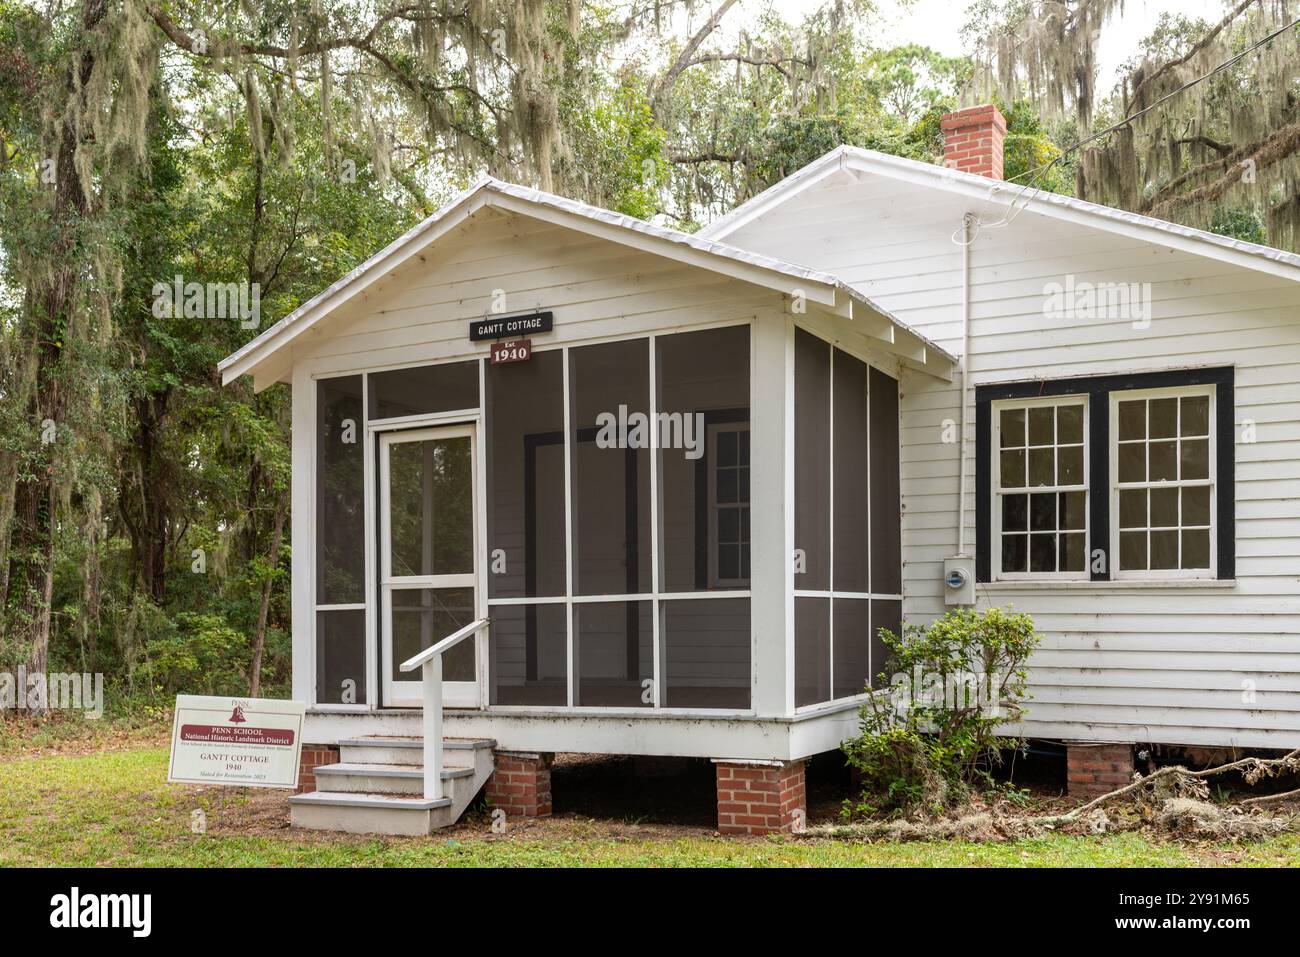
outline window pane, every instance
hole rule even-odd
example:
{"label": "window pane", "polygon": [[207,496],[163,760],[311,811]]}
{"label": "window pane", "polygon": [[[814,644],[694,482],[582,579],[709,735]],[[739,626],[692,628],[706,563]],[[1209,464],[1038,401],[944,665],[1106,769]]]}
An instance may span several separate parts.
{"label": "window pane", "polygon": [[1083,415],[1084,407],[1080,405],[1062,405],[1057,408],[1057,441],[1062,444],[1083,443]]}
{"label": "window pane", "polygon": [[868,366],[841,350],[834,350],[834,587],[839,591],[869,592],[868,557],[869,532],[868,519]]}
{"label": "window pane", "polygon": [[473,476],[470,439],[466,436],[413,442],[395,443],[389,446],[390,544],[391,575],[396,576],[459,574],[473,573],[474,568],[473,503]]}
{"label": "window pane", "polygon": [[1058,494],[1060,528],[1064,530],[1084,530],[1086,521],[1085,515],[1086,497],[1086,492],[1071,492]]}
{"label": "window pane", "polygon": [[1146,444],[1141,442],[1119,445],[1118,461],[1119,479],[1120,483],[1130,483],[1146,481]]}
{"label": "window pane", "polygon": [[1031,534],[1030,539],[1030,572],[1056,572],[1056,534]]}
{"label": "window pane", "polygon": [[1147,524],[1147,491],[1143,489],[1128,489],[1120,491],[1120,528],[1145,528]]}
{"label": "window pane", "polygon": [[1182,495],[1182,525],[1187,526],[1208,526],[1210,522],[1210,504],[1211,492],[1210,487],[1183,488]]}
{"label": "window pane", "polygon": [[1054,409],[1050,406],[1038,406],[1028,409],[1028,430],[1030,446],[1048,446],[1054,444],[1055,440],[1054,419]]}
{"label": "window pane", "polygon": [[866,689],[871,676],[870,666],[871,634],[869,615],[871,602],[864,600],[836,598],[833,605],[834,625],[834,681],[833,696],[837,699],[862,694]]}
{"label": "window pane", "polygon": [[1054,465],[1054,449],[1049,448],[1029,448],[1029,486],[1034,487],[1050,486],[1055,484]]}
{"label": "window pane", "polygon": [[897,594],[902,592],[901,549],[901,512],[899,478],[899,423],[898,384],[896,380],[873,367],[869,371],[869,399],[871,483],[870,490],[871,507],[870,522],[872,591],[881,594]]}
{"label": "window pane", "polygon": [[1058,472],[1057,485],[1085,485],[1084,468],[1084,454],[1082,446],[1067,446],[1059,449],[1057,453],[1058,458],[1057,465]]}
{"label": "window pane", "polygon": [[574,426],[572,482],[574,587],[577,595],[645,593],[651,590],[650,475],[649,426],[649,340],[643,339],[574,348],[570,353],[571,412]]}
{"label": "window pane", "polygon": [[[726,432],[749,431],[749,330],[746,325],[662,336],[656,342],[659,413],[678,423],[660,453],[661,576],[665,591],[684,591],[748,587],[749,544],[739,547],[742,579],[718,581],[716,570],[720,553],[717,537],[719,503],[709,495],[721,484],[725,495],[733,488],[748,510],[749,467],[719,466],[715,460],[717,442]],[[737,453],[743,455],[748,448],[748,437],[738,437]],[[698,434],[701,421],[704,434]]]}
{"label": "window pane", "polygon": [[1180,435],[1185,436],[1208,436],[1209,432],[1208,422],[1209,400],[1208,396],[1189,396],[1181,398],[1180,421]]}
{"label": "window pane", "polygon": [[1028,551],[1028,535],[1015,534],[1002,536],[1002,552],[1001,567],[1004,572],[1023,572],[1027,571]]}
{"label": "window pane", "polygon": [[1081,533],[1060,535],[1057,548],[1061,571],[1082,571],[1086,565],[1085,552],[1085,535]]}
{"label": "window pane", "polygon": [[1178,508],[1179,492],[1176,488],[1154,488],[1150,490],[1150,527],[1176,527],[1178,523]]}
{"label": "window pane", "polygon": [[1057,496],[1053,493],[1040,493],[1030,496],[1030,529],[1038,531],[1045,530],[1054,530],[1058,527],[1056,521],[1057,511]]}
{"label": "window pane", "polygon": [[1001,448],[1016,447],[1022,447],[1026,446],[1025,412],[1023,408],[1003,410],[1000,414]]}
{"label": "window pane", "polygon": [[489,591],[491,597],[555,596],[565,593],[565,562],[563,357],[560,351],[537,352],[529,362],[489,365],[486,369],[487,448]]}
{"label": "window pane", "polygon": [[1175,481],[1177,477],[1177,464],[1176,455],[1177,443],[1172,441],[1154,441],[1149,444],[1149,481]]}
{"label": "window pane", "polygon": [[339,704],[366,704],[366,657],[365,610],[326,610],[316,612],[316,701],[320,703]]}
{"label": "window pane", "polygon": [[1024,531],[1028,530],[1029,496],[1024,494],[1004,496],[1002,500],[1003,506],[1003,531]]}
{"label": "window pane", "polygon": [[1193,439],[1180,442],[1181,468],[1181,473],[1180,477],[1184,480],[1201,480],[1209,477],[1209,457],[1208,440],[1202,439]]}
{"label": "window pane", "polygon": [[1139,532],[1120,532],[1120,568],[1127,570],[1142,570],[1147,568],[1147,534],[1144,530]]}
{"label": "window pane", "polygon": [[830,376],[831,346],[802,329],[795,329],[795,547],[802,552],[803,572],[799,572],[800,565],[796,564],[795,588],[824,591],[830,587]]}
{"label": "window pane", "polygon": [[385,418],[477,408],[479,404],[479,361],[458,362],[393,370],[368,374],[369,414],[372,419]]}
{"label": "window pane", "polygon": [[663,702],[665,707],[744,710],[750,707],[751,666],[750,661],[751,636],[749,599],[707,599],[662,601],[663,677]]}
{"label": "window pane", "polygon": [[1179,566],[1178,556],[1179,536],[1178,531],[1151,531],[1150,536],[1150,569],[1173,569]]}
{"label": "window pane", "polygon": [[1210,534],[1209,529],[1203,530],[1190,530],[1182,532],[1182,549],[1181,564],[1184,569],[1201,569],[1208,568],[1210,564]]}
{"label": "window pane", "polygon": [[564,604],[554,604],[494,606],[491,610],[492,623],[489,627],[489,646],[490,702],[499,705],[567,705],[567,614]]}
{"label": "window pane", "polygon": [[350,604],[364,601],[364,548],[363,438],[364,434],[361,375],[317,380],[316,516],[317,568],[316,599],[317,604]]}
{"label": "window pane", "polygon": [[574,646],[576,704],[582,706],[611,707],[649,707],[653,705],[653,645],[652,602],[583,603],[574,605]]}
{"label": "window pane", "polygon": [[830,700],[830,614],[831,602],[829,598],[796,597],[795,602],[795,704],[800,707]]}
{"label": "window pane", "polygon": [[[417,681],[418,675],[400,672],[400,664],[447,637],[474,620],[476,613],[473,588],[411,589],[392,589],[392,681]],[[474,644],[476,639],[467,638],[443,655],[443,679],[449,681],[474,681],[476,677]]]}
{"label": "window pane", "polygon": [[1177,436],[1178,399],[1174,398],[1154,398],[1149,401],[1148,415],[1149,419],[1149,438],[1165,438]]}
{"label": "window pane", "polygon": [[1003,488],[1022,488],[1027,486],[1026,477],[1027,454],[1024,449],[1013,449],[1000,452],[1000,480]]}
{"label": "window pane", "polygon": [[1146,400],[1119,401],[1119,441],[1146,438]]}

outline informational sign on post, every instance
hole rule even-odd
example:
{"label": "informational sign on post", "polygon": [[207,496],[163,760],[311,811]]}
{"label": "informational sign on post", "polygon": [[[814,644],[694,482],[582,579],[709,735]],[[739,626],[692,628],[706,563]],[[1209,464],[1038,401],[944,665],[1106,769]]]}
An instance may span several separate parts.
{"label": "informational sign on post", "polygon": [[179,783],[232,785],[253,787],[296,788],[298,781],[305,703],[285,700],[178,695],[176,702],[168,780]]}

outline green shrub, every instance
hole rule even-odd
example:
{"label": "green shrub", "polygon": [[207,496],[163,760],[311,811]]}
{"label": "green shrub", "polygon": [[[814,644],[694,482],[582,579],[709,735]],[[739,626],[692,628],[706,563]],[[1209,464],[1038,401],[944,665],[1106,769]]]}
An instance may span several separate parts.
{"label": "green shrub", "polygon": [[889,669],[878,676],[888,687],[869,696],[860,709],[861,735],[842,745],[848,763],[859,772],[863,787],[859,800],[846,802],[845,815],[856,816],[924,809],[938,811],[967,799],[972,787],[991,785],[990,769],[1000,761],[1000,749],[1019,743],[996,735],[999,727],[1018,721],[1027,692],[1026,661],[1039,641],[1030,616],[993,607],[981,613],[970,609],[953,610],[924,627],[906,625],[901,637],[882,627],[879,634],[890,652]]}

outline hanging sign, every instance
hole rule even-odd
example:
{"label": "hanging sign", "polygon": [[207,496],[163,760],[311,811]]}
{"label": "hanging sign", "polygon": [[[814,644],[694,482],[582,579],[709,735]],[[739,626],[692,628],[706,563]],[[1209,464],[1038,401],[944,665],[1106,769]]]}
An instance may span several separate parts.
{"label": "hanging sign", "polygon": [[532,314],[509,317],[496,317],[470,321],[470,341],[482,341],[495,339],[516,338],[553,331],[553,312],[537,312]]}
{"label": "hanging sign", "polygon": [[520,340],[498,341],[492,343],[490,355],[490,364],[498,364],[527,361],[532,357],[532,347],[530,339],[518,339]]}
{"label": "hanging sign", "polygon": [[181,783],[286,788],[297,788],[305,703],[285,700],[177,695],[168,780]]}

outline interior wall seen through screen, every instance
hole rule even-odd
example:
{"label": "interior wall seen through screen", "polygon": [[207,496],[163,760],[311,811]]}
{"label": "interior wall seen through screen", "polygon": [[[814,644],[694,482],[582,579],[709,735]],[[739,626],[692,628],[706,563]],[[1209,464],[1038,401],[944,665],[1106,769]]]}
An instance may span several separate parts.
{"label": "interior wall seen through screen", "polygon": [[491,704],[513,706],[563,706],[567,704],[567,609],[564,603],[493,606],[489,629],[489,675]]}
{"label": "interior wall seen through screen", "polygon": [[639,339],[581,347],[570,350],[572,445],[573,584],[575,594],[585,595],[646,593],[651,590],[650,456],[648,428],[649,398],[649,340]]}
{"label": "interior wall seen through screen", "polygon": [[749,588],[749,485],[750,335],[748,325],[661,336],[656,339],[658,411],[679,428],[660,443],[660,552],[662,589],[667,592]]}
{"label": "interior wall seen through screen", "polygon": [[574,631],[575,703],[579,706],[612,707],[650,707],[653,703],[653,602],[644,601],[581,603],[574,606]]}
{"label": "interior wall seen through screen", "polygon": [[661,603],[663,654],[663,705],[670,708],[747,710],[750,706],[751,676],[751,638],[750,601],[744,598],[666,600]]}
{"label": "interior wall seen through screen", "polygon": [[535,353],[529,362],[489,365],[486,370],[488,578],[490,598],[509,598],[564,595],[566,585],[563,354],[558,350]]}

